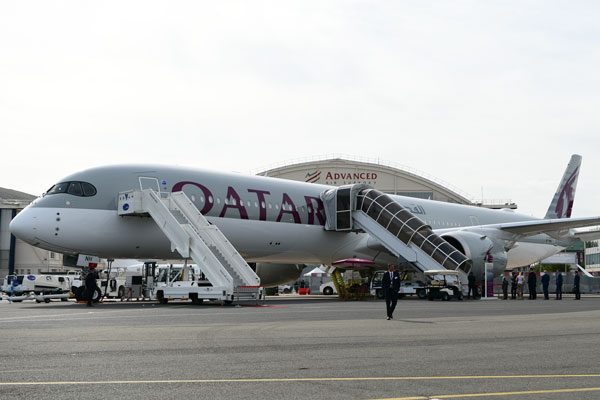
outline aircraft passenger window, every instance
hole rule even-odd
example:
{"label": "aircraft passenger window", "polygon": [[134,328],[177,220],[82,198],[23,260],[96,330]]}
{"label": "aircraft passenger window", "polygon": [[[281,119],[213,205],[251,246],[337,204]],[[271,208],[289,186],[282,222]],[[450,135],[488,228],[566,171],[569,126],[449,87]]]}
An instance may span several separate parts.
{"label": "aircraft passenger window", "polygon": [[208,202],[212,204],[213,202],[213,197],[211,196],[208,197]]}
{"label": "aircraft passenger window", "polygon": [[71,182],[69,185],[67,192],[69,194],[77,196],[83,196],[83,191],[80,182]]}
{"label": "aircraft passenger window", "polygon": [[275,204],[275,208],[278,210],[279,209],[279,205],[277,204]]}
{"label": "aircraft passenger window", "polygon": [[266,208],[266,205],[264,201],[262,201],[261,204],[261,208],[264,208],[262,209]]}
{"label": "aircraft passenger window", "polygon": [[83,191],[83,195],[87,197],[90,197],[96,195],[97,192],[95,187],[91,184],[86,182],[81,182],[81,184]]}
{"label": "aircraft passenger window", "polygon": [[222,203],[221,202],[220,198],[216,198],[217,205],[218,204]]}
{"label": "aircraft passenger window", "polygon": [[254,202],[255,208],[258,208],[258,202]]}
{"label": "aircraft passenger window", "polygon": [[200,198],[200,202],[204,202],[204,198],[202,195]]}

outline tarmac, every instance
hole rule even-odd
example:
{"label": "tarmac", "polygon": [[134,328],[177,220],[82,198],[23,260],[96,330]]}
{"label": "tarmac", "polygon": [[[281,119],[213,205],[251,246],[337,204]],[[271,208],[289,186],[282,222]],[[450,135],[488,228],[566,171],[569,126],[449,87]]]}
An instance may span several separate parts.
{"label": "tarmac", "polygon": [[0,302],[0,399],[60,398],[65,399],[156,399],[398,399],[600,399],[600,298],[584,296],[580,302],[566,296],[562,301],[550,300],[430,301],[407,298],[399,301],[393,320],[386,321],[384,301],[342,301],[332,297],[281,296],[268,298],[261,306],[237,306],[108,302],[88,309],[84,304],[56,301],[46,304]]}

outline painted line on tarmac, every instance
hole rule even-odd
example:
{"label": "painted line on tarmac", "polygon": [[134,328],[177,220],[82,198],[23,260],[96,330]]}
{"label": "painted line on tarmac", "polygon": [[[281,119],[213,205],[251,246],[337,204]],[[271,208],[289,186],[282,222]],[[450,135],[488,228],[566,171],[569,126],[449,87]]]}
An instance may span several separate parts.
{"label": "painted line on tarmac", "polygon": [[[162,380],[114,380],[92,381],[54,381],[32,382],[0,382],[0,387],[7,386],[69,385],[93,385],[116,384],[130,385],[143,384],[170,384],[193,383],[197,384],[206,383],[283,383],[306,382],[341,382],[364,381],[420,381],[443,380],[465,380],[516,379],[581,378],[600,378],[600,374],[547,374],[545,375],[485,375],[463,376],[411,376],[389,377],[324,377],[302,378],[232,378],[216,379]],[[408,398],[395,398],[398,399],[410,399]],[[597,388],[587,388],[590,390]],[[421,399],[425,397],[417,397]]]}
{"label": "painted line on tarmac", "polygon": [[600,391],[600,387],[596,387],[592,388],[582,388],[560,389],[539,390],[523,391],[501,392],[482,393],[460,394],[437,395],[427,396],[414,396],[406,397],[384,398],[378,400],[427,400],[450,399],[465,398],[486,397],[499,397],[521,395],[551,394],[568,393],[591,392]]}

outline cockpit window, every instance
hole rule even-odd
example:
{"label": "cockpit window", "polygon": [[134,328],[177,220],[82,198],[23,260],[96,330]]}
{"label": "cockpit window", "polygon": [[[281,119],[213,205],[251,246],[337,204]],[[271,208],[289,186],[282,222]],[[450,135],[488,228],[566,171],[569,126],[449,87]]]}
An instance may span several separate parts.
{"label": "cockpit window", "polygon": [[80,182],[70,182],[69,185],[67,192],[68,193],[77,196],[83,196],[83,191]]}
{"label": "cockpit window", "polygon": [[94,196],[97,192],[96,188],[92,184],[85,182],[71,181],[73,182],[64,182],[56,184],[49,189],[46,194],[47,195],[66,193],[76,196],[83,197],[89,197]]}
{"label": "cockpit window", "polygon": [[94,196],[97,192],[95,187],[89,183],[85,182],[81,182],[82,187],[84,196],[89,197]]}
{"label": "cockpit window", "polygon": [[48,195],[53,194],[65,193],[67,190],[69,183],[67,182],[62,182],[64,183],[60,183],[56,184],[49,189],[46,194]]}

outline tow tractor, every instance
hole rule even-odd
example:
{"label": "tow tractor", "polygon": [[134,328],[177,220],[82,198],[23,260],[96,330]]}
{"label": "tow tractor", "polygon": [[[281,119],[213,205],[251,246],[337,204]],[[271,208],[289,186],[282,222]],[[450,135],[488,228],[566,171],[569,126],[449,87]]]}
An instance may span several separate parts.
{"label": "tow tractor", "polygon": [[440,299],[446,301],[448,301],[453,298],[459,300],[463,300],[463,295],[461,289],[462,286],[459,278],[459,274],[457,271],[449,270],[432,270],[424,272],[424,275],[430,280],[426,288],[428,300],[432,301],[436,299]]}

